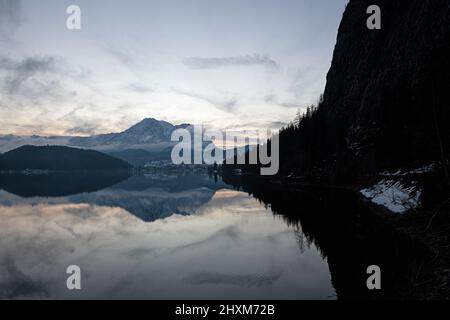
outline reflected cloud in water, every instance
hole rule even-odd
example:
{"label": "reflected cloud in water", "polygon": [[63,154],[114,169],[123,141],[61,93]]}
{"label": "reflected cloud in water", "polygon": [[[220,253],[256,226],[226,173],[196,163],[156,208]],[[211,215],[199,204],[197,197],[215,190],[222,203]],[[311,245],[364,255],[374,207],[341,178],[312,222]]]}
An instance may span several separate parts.
{"label": "reflected cloud in water", "polygon": [[[79,299],[83,298],[144,299],[302,299],[326,299],[334,294],[327,264],[314,244],[300,252],[294,229],[278,218],[256,200],[244,193],[226,189],[222,183],[215,186],[198,184],[182,187],[179,183],[145,186],[145,181],[135,181],[134,185],[129,181],[122,185],[117,185],[94,193],[58,198],[21,198],[2,191],[0,195],[0,213],[2,217],[0,224],[0,285],[2,298],[58,298]],[[68,291],[66,287],[66,267],[72,264],[80,265],[82,272],[82,291]],[[132,212],[125,209],[137,207],[124,203],[125,198],[130,203],[137,200],[150,219],[143,219],[139,210]]]}

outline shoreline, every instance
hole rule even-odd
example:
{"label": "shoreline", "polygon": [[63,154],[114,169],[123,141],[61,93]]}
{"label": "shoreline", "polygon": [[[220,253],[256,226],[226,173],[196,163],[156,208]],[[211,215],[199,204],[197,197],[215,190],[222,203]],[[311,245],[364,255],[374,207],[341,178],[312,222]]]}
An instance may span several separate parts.
{"label": "shoreline", "polygon": [[[418,268],[417,272],[412,280],[411,288],[399,289],[395,294],[399,300],[450,300],[450,271],[448,267],[450,263],[450,200],[441,204],[435,209],[418,209],[410,210],[404,213],[396,213],[381,205],[374,203],[360,192],[364,184],[356,185],[335,185],[308,181],[307,179],[293,179],[284,177],[275,179],[259,177],[263,182],[281,190],[288,190],[296,192],[305,191],[316,195],[321,190],[338,190],[350,192],[365,206],[370,213],[375,215],[392,228],[398,233],[424,246],[428,252],[426,259]],[[236,177],[240,179],[256,178],[258,176],[245,173]]]}

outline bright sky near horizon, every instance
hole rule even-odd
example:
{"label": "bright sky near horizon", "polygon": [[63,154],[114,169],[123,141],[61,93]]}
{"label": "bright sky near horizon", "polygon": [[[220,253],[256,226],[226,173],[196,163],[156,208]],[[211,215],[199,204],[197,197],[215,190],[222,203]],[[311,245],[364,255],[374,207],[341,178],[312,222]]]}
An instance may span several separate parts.
{"label": "bright sky near horizon", "polygon": [[[243,129],[278,128],[293,119],[298,109],[315,103],[324,89],[326,74],[330,65],[338,28],[347,0],[129,0],[76,0],[0,0],[0,134],[37,135],[86,135],[121,131],[145,118],[150,117],[176,124],[183,123],[203,124],[216,129]],[[82,29],[77,31],[66,29],[67,7],[73,4],[80,5]]]}

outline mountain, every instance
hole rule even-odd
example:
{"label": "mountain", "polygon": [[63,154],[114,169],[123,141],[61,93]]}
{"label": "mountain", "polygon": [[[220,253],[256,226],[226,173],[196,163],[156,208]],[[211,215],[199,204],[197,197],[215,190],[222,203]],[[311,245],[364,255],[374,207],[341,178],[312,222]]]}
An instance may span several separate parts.
{"label": "mountain", "polygon": [[382,12],[382,30],[369,30],[366,23],[369,16],[366,11],[373,2],[369,0],[350,0],[344,13],[339,29],[331,67],[328,73],[325,91],[317,106],[310,107],[306,113],[280,132],[280,175],[309,178],[318,178],[334,183],[353,183],[384,172],[408,171],[435,163],[448,164],[450,153],[450,110],[448,106],[450,99],[450,10],[449,0],[380,0],[376,2]]}
{"label": "mountain", "polygon": [[[186,129],[191,132],[193,137],[193,126],[189,124],[174,125],[165,121],[161,121],[151,118],[147,118],[129,128],[122,132],[97,135],[86,137],[55,136],[45,137],[35,135],[31,136],[0,135],[0,152],[5,152],[26,145],[44,146],[49,145],[58,145],[100,151],[127,162],[136,166],[142,166],[149,162],[153,161],[170,160],[173,146],[179,142],[171,142],[171,136],[174,131],[180,129]],[[237,154],[243,153],[246,147],[241,147],[236,149]],[[223,149],[216,147],[216,154],[224,153]],[[203,146],[209,145],[210,141],[204,141]]]}
{"label": "mountain", "polygon": [[123,151],[129,149],[143,149],[151,152],[155,151],[160,151],[174,144],[171,140],[171,135],[174,130],[181,129],[187,129],[192,131],[192,126],[188,124],[174,125],[167,122],[150,118],[145,119],[122,132],[97,135],[86,137],[56,136],[40,136],[36,135],[30,136],[0,135],[0,152],[5,152],[21,146],[28,145],[44,146],[47,145],[60,145],[72,147],[88,148],[103,151]]}
{"label": "mountain", "polygon": [[0,154],[17,148],[22,146],[29,145],[41,146],[52,145],[57,145],[68,146],[68,142],[71,137],[63,136],[39,136],[35,135],[31,136],[20,136],[10,134],[6,135],[0,135]]}
{"label": "mountain", "polygon": [[0,170],[26,170],[24,169],[39,170],[70,171],[82,170],[95,171],[129,170],[131,165],[121,160],[97,151],[77,149],[63,146],[23,146],[8,152],[4,154],[0,155]]}
{"label": "mountain", "polygon": [[[448,105],[450,97],[450,8],[448,0],[381,0],[376,2],[382,11],[382,30],[367,30],[365,9],[374,2],[367,0],[352,0],[348,4],[340,26],[332,64],[327,77],[327,84],[317,117],[324,127],[321,144],[325,147],[318,154],[320,158],[325,159],[334,174],[341,175],[363,174],[405,167],[415,167],[448,158],[450,150],[450,112]],[[334,170],[330,167],[334,161]]]}
{"label": "mountain", "polygon": [[0,135],[0,152],[5,152],[25,145],[44,146],[50,145],[59,146],[63,146],[94,150],[103,152],[135,165],[143,165],[149,161],[160,160],[170,160],[171,151],[176,142],[171,142],[171,136],[172,132],[178,129],[186,129],[192,132],[193,127],[188,124],[173,125],[165,121],[159,121],[152,118],[148,118],[143,120],[122,132],[97,135],[86,137],[54,136],[47,137],[34,135],[30,136]]}
{"label": "mountain", "polygon": [[150,151],[161,150],[174,143],[170,141],[172,132],[178,129],[188,129],[192,128],[189,124],[173,125],[167,122],[150,118],[143,120],[124,131],[120,133],[114,133],[99,135],[88,137],[75,137],[69,139],[68,144],[74,146],[86,148],[94,148],[98,150],[117,151],[122,151],[128,149],[141,149]]}

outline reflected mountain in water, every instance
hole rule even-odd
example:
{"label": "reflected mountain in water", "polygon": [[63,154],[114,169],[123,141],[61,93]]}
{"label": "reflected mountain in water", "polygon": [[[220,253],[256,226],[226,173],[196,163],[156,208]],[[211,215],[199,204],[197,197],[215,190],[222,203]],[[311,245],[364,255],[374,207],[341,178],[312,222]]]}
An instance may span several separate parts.
{"label": "reflected mountain in water", "polygon": [[166,218],[174,214],[185,215],[193,214],[198,208],[209,201],[214,195],[217,190],[225,187],[225,183],[212,181],[208,176],[194,175],[177,176],[163,175],[150,175],[132,176],[121,174],[110,175],[94,174],[44,174],[40,175],[11,175],[1,179],[0,187],[9,193],[0,196],[0,204],[7,206],[13,206],[19,204],[49,204],[82,203],[108,207],[120,207],[144,221],[148,222]]}
{"label": "reflected mountain in water", "polygon": [[[35,205],[23,204],[8,206],[0,205],[0,271],[0,299],[174,299],[178,300],[215,299],[333,299],[335,295],[330,279],[328,265],[314,245],[300,251],[293,229],[280,219],[275,219],[270,211],[247,194],[229,189],[221,189],[193,215],[175,215],[149,223],[140,220],[121,208],[72,203],[54,204],[43,203]],[[73,264],[78,265],[86,276],[82,278],[82,290],[66,290],[66,267]],[[17,197],[2,191],[0,198],[6,196]]]}
{"label": "reflected mountain in water", "polygon": [[[317,188],[290,189],[249,177],[224,178],[225,183],[200,175],[160,175],[114,177],[24,176],[19,179],[1,179],[0,202],[2,244],[0,248],[0,264],[6,272],[5,280],[0,279],[0,287],[9,288],[7,292],[0,291],[0,297],[35,296],[36,292],[23,292],[21,282],[34,289],[40,282],[53,284],[38,295],[74,298],[67,292],[58,291],[63,279],[46,279],[69,264],[78,264],[96,276],[91,278],[90,286],[97,289],[81,293],[83,297],[189,298],[293,298],[384,299],[401,298],[398,293],[420,290],[420,270],[428,257],[419,244],[400,234],[378,217],[352,193],[346,190]],[[381,266],[383,291],[367,291],[367,268],[371,265]],[[41,268],[35,269],[36,263],[23,258],[33,253],[36,261],[42,261],[49,249],[62,246]],[[118,281],[111,287],[109,281],[113,278]],[[233,187],[248,193],[233,191]]]}

